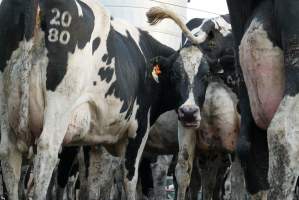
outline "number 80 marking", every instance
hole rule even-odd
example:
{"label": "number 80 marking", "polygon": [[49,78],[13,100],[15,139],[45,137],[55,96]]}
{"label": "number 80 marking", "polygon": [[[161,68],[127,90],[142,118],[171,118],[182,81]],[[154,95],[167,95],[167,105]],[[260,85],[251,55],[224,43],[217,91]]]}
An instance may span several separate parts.
{"label": "number 80 marking", "polygon": [[64,45],[68,44],[68,43],[70,40],[70,34],[69,32],[64,30],[59,34],[59,32],[56,28],[53,28],[49,29],[48,41],[49,40],[51,42],[57,42],[59,40],[60,43]]}

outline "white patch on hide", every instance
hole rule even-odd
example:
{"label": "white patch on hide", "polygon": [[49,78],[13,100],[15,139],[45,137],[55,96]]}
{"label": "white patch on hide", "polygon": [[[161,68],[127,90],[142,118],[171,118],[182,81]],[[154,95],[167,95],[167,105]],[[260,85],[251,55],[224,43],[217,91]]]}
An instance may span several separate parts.
{"label": "white patch on hide", "polygon": [[[198,107],[195,101],[195,97],[193,91],[194,83],[194,79],[198,72],[203,56],[202,52],[201,51],[198,47],[194,46],[189,46],[191,47],[183,48],[180,52],[180,56],[182,59],[182,65],[183,65],[189,79],[191,88],[190,89],[187,100],[180,106],[181,108],[185,106]],[[195,120],[199,122],[201,118],[200,113],[201,112],[197,112],[195,118]]]}
{"label": "white patch on hide", "polygon": [[[198,37],[198,38],[202,38],[203,41],[202,42],[206,41],[206,39],[208,36],[209,32],[205,32],[203,29],[204,24],[210,21],[214,23],[215,29],[217,30],[225,37],[230,34],[231,34],[231,25],[224,20],[222,16],[214,18],[208,19],[204,19],[201,25],[198,27],[192,30],[192,33]],[[213,29],[209,30],[207,31],[213,31]]]}
{"label": "white patch on hide", "polygon": [[134,166],[135,167],[135,171],[134,176],[132,180],[134,182],[137,184],[138,178],[138,170],[140,162],[141,157],[147,140],[150,128],[150,115],[151,111],[149,109],[147,116],[147,121],[148,119],[147,125],[147,129],[145,134],[143,138],[142,137],[142,141],[140,147],[139,147],[137,155]]}
{"label": "white patch on hide", "polygon": [[75,0],[76,5],[78,10],[78,15],[81,17],[83,17],[83,13],[81,5],[76,1],[78,0]]}
{"label": "white patch on hide", "polygon": [[135,100],[133,107],[133,108],[129,124],[128,131],[128,137],[133,138],[135,138],[137,133],[138,125],[138,121],[136,119],[136,115],[138,108],[139,110],[139,105],[137,104],[137,100]]}
{"label": "white patch on hide", "polygon": [[190,81],[190,84],[193,84],[194,80],[194,78],[196,75],[198,71],[198,69],[201,63],[203,55],[202,51],[197,47],[195,46],[189,46],[191,47],[183,48],[180,52],[180,56],[182,59],[182,63]]}
{"label": "white patch on hide", "polygon": [[212,21],[214,22],[216,30],[217,29],[225,38],[228,35],[230,35],[232,31],[231,24],[227,23],[223,18],[223,17],[220,16],[220,17],[213,18]]}
{"label": "white patch on hide", "polygon": [[131,24],[123,20],[119,19],[114,19],[116,20],[111,21],[111,24],[115,31],[116,31],[122,35],[128,38],[129,37],[128,33],[130,34],[130,38],[131,36],[134,40],[140,51],[141,52],[143,53],[141,47],[139,46],[140,42],[140,33],[138,29]]}
{"label": "white patch on hide", "polygon": [[193,92],[192,91],[191,89],[189,93],[187,100],[180,106],[189,106],[196,105],[196,104]]}

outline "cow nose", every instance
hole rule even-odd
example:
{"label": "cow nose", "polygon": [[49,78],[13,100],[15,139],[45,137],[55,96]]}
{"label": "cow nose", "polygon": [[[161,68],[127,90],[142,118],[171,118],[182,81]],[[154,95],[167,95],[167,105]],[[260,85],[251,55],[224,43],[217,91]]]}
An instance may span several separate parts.
{"label": "cow nose", "polygon": [[185,105],[187,106],[181,106],[178,111],[179,117],[180,120],[186,122],[193,122],[197,120],[196,114],[199,112],[199,107],[197,106]]}

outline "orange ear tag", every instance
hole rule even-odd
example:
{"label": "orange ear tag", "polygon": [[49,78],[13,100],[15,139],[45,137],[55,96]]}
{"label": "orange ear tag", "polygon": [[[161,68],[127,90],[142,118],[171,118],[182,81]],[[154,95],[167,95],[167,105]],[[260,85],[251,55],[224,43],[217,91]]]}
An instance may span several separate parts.
{"label": "orange ear tag", "polygon": [[162,72],[160,68],[160,64],[159,66],[158,64],[154,66],[152,73],[152,75],[154,79],[158,84],[159,82],[159,75],[163,73]]}

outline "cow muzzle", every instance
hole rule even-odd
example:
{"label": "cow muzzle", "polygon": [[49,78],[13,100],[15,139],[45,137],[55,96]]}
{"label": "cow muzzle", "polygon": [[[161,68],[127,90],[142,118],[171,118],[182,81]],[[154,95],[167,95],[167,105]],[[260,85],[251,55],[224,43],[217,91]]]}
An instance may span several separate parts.
{"label": "cow muzzle", "polygon": [[200,112],[200,108],[196,105],[182,105],[178,110],[178,118],[184,127],[194,128],[198,128],[200,124],[201,119]]}

